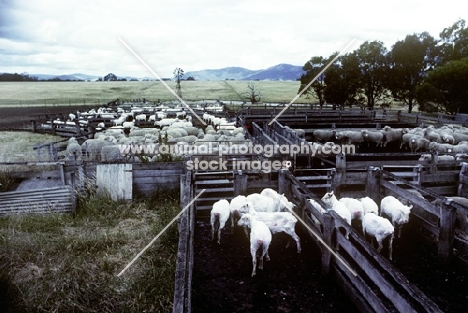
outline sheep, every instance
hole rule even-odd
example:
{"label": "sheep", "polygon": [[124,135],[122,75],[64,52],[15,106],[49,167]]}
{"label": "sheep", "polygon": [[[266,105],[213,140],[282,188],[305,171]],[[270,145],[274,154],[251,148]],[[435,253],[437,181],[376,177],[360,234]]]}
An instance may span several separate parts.
{"label": "sheep", "polygon": [[259,263],[258,268],[263,270],[263,258],[265,258],[268,262],[270,259],[268,252],[269,247],[271,243],[272,238],[272,234],[267,225],[263,222],[257,220],[255,216],[248,213],[246,213],[238,220],[238,225],[248,227],[251,229],[250,240],[250,250],[252,258],[252,262],[253,268],[251,276],[253,277],[256,275],[257,259],[257,253],[260,252],[259,257]]}
{"label": "sheep", "polygon": [[338,141],[343,142],[349,144],[354,144],[358,146],[358,148],[360,144],[364,142],[364,138],[362,133],[360,131],[346,130],[344,131],[340,131],[335,134],[335,137]]}
{"label": "sheep", "polygon": [[87,156],[88,161],[98,161],[101,154],[102,147],[109,145],[114,145],[114,143],[106,140],[94,139],[87,139],[81,146],[85,156]]}
{"label": "sheep", "polygon": [[380,216],[385,215],[389,217],[393,225],[397,231],[397,238],[400,238],[401,234],[401,227],[409,221],[409,215],[413,206],[411,205],[407,206],[402,203],[397,199],[393,196],[386,196],[381,200],[380,209]]}
{"label": "sheep", "polygon": [[345,197],[339,199],[339,202],[343,203],[350,212],[351,214],[351,221],[356,219],[361,221],[364,214],[364,209],[362,203],[358,200],[353,198]]}
{"label": "sheep", "polygon": [[[297,249],[297,253],[301,253],[301,249],[300,240],[299,236],[295,233],[295,227],[297,220],[292,213],[288,212],[257,212],[254,207],[249,213],[253,215],[256,219],[265,223],[268,227],[272,234],[283,232],[289,235],[296,243]],[[286,248],[288,248],[290,244],[288,241]]]}
{"label": "sheep", "polygon": [[454,149],[454,146],[450,144],[445,143],[441,143],[431,142],[428,145],[428,149],[430,152],[447,153],[452,153]]}
{"label": "sheep", "polygon": [[378,244],[377,253],[381,251],[383,247],[383,243],[382,243],[385,238],[390,237],[389,242],[389,260],[392,260],[392,250],[394,235],[394,227],[391,222],[387,219],[377,215],[373,212],[369,212],[364,215],[362,223],[363,231],[365,237],[367,233],[368,234],[375,238]]}
{"label": "sheep", "polygon": [[122,155],[120,149],[120,147],[116,145],[111,145],[107,146],[103,146],[101,150],[101,162],[114,162],[122,160]]}
{"label": "sheep", "polygon": [[295,205],[291,202],[282,194],[280,194],[274,190],[270,188],[264,188],[261,192],[260,194],[271,198],[278,202],[278,205],[279,211],[291,211],[294,207]]}
{"label": "sheep", "polygon": [[247,196],[247,201],[251,202],[253,205],[256,211],[263,212],[279,212],[278,204],[275,200],[270,197],[256,193],[254,193]]}
{"label": "sheep", "polygon": [[[235,221],[235,219],[239,217],[239,218],[244,214],[250,212],[250,211],[253,206],[251,202],[248,202],[246,196],[242,195],[239,195],[230,200],[230,205],[231,227],[234,227]],[[233,229],[230,230],[233,231]]]}
{"label": "sheep", "polygon": [[367,142],[369,147],[369,143],[372,142],[376,144],[376,148],[377,147],[382,145],[383,137],[383,133],[378,131],[361,130],[361,132],[365,142]]}
{"label": "sheep", "polygon": [[[332,190],[331,192],[327,192],[322,198],[321,200],[326,204],[329,206],[340,216],[350,225],[351,225],[351,212],[346,206],[343,202],[339,202],[333,192]],[[345,235],[345,236],[348,240],[349,239],[349,235],[347,231]]]}
{"label": "sheep", "polygon": [[68,159],[73,160],[81,160],[82,156],[82,149],[75,137],[71,137],[68,141],[68,143],[66,149],[66,155]]}
{"label": "sheep", "polygon": [[367,213],[371,213],[379,214],[379,209],[377,204],[374,200],[367,196],[359,199],[363,207],[364,212],[364,216]]}
{"label": "sheep", "polygon": [[313,131],[314,140],[320,142],[328,142],[333,141],[334,137],[335,139],[336,132],[331,130],[325,130],[319,129]]}
{"label": "sheep", "polygon": [[230,206],[229,202],[225,199],[221,199],[214,203],[211,210],[210,214],[211,230],[211,239],[213,242],[215,232],[217,232],[217,243],[220,244],[221,235],[221,231],[224,227],[226,222],[229,218],[230,214]]}
{"label": "sheep", "polygon": [[426,151],[429,145],[430,141],[427,139],[418,135],[415,135],[410,138],[409,144],[411,151],[411,152]]}
{"label": "sheep", "polygon": [[382,129],[383,139],[382,146],[385,147],[388,143],[393,142],[401,142],[403,134],[407,134],[408,130],[407,128],[391,128],[390,126],[386,126]]}
{"label": "sheep", "polygon": [[146,121],[147,117],[146,114],[139,114],[135,116],[135,120],[138,121],[144,121],[142,122]]}

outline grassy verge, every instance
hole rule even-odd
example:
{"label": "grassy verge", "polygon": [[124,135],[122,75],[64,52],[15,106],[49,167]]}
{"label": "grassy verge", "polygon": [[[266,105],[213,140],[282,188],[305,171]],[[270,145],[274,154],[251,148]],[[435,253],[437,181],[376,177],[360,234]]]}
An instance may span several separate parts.
{"label": "grassy verge", "polygon": [[0,311],[5,312],[170,312],[172,307],[175,265],[177,252],[177,228],[175,224],[120,277],[116,276],[141,250],[180,210],[178,191],[158,191],[148,200],[135,200],[131,203],[117,203],[111,200],[105,195],[93,195],[81,200],[75,214],[67,215],[8,216],[0,219],[0,300]]}

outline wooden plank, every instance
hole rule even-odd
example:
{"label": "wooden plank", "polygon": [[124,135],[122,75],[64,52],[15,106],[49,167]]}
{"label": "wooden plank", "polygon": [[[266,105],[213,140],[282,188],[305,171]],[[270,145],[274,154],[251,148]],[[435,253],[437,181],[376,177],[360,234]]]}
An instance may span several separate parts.
{"label": "wooden plank", "polygon": [[[366,242],[354,235],[352,239],[357,239],[366,253],[376,261],[371,263],[368,259],[346,239],[342,236],[338,234],[337,239],[340,245],[353,259],[362,269],[365,274],[377,285],[385,297],[391,301],[399,312],[427,312],[429,313],[442,312],[434,302],[428,298],[415,286],[409,283],[407,279],[386,259],[384,258],[373,249],[369,249],[370,246]],[[395,289],[404,290],[406,294],[404,296]],[[379,269],[374,266],[379,264]],[[415,304],[419,308],[414,308]],[[391,278],[392,281],[386,280]],[[392,284],[396,284],[395,288]],[[410,299],[412,303],[408,302]]]}
{"label": "wooden plank", "polygon": [[220,184],[232,184],[233,182],[227,179],[215,179],[213,180],[199,180],[194,182],[195,185],[203,185]]}
{"label": "wooden plank", "polygon": [[337,275],[338,281],[348,296],[362,312],[383,312],[400,313],[392,306],[385,306],[382,300],[360,276],[356,276],[350,275],[349,270],[345,268],[341,262],[336,262],[335,269],[335,274]]}
{"label": "wooden plank", "polygon": [[143,177],[164,176],[177,176],[184,173],[184,170],[180,169],[156,169],[152,170],[134,170],[133,173],[133,177],[137,178],[139,177]]}
{"label": "wooden plank", "polygon": [[437,216],[439,216],[440,212],[437,206],[436,206],[425,199],[423,199],[408,191],[384,179],[381,179],[380,182],[381,186],[390,190],[402,197],[417,205],[431,213]]}

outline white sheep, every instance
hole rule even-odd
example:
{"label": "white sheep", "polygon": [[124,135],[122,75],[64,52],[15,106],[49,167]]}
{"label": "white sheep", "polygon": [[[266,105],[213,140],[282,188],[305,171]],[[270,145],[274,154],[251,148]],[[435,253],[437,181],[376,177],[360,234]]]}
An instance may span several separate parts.
{"label": "white sheep", "polygon": [[[256,212],[255,209],[248,212],[251,214],[258,220],[264,222],[268,227],[272,234],[283,232],[289,235],[296,243],[297,249],[297,253],[301,253],[301,249],[300,240],[299,236],[295,233],[295,227],[297,220],[292,213],[288,212]],[[288,248],[290,244],[288,241],[286,248]]]}
{"label": "white sheep", "polygon": [[110,145],[106,146],[103,146],[101,150],[101,162],[115,162],[119,161],[123,159],[120,149],[121,148],[117,145]]}
{"label": "white sheep", "polygon": [[410,136],[409,145],[411,152],[426,151],[429,145],[430,141],[427,139],[419,135],[413,135],[411,138]]}
{"label": "white sheep", "polygon": [[[331,192],[327,192],[322,198],[321,200],[330,207],[350,225],[351,225],[351,213],[349,209],[347,208],[345,204],[337,200],[336,196],[334,194],[332,190]],[[347,231],[345,235],[345,236],[348,240],[349,239],[349,235]]]}
{"label": "white sheep", "polygon": [[267,196],[277,201],[277,204],[279,211],[283,211],[287,212],[291,211],[294,207],[295,205],[287,199],[284,195],[285,194],[280,194],[276,191],[270,188],[264,188],[261,192],[260,194],[266,196]]}
{"label": "white sheep", "polygon": [[379,209],[377,204],[374,200],[367,196],[365,197],[359,199],[363,207],[364,213],[364,214],[369,213],[374,213],[378,215],[379,213]]}
{"label": "white sheep", "polygon": [[246,212],[239,220],[237,225],[251,228],[250,239],[250,250],[252,258],[252,265],[253,267],[251,276],[253,277],[256,275],[257,259],[257,254],[259,253],[258,260],[259,258],[259,262],[258,268],[263,270],[263,258],[265,258],[268,262],[270,259],[268,252],[269,247],[272,239],[272,235],[268,227],[265,223],[258,220],[252,215]]}
{"label": "white sheep", "polygon": [[409,206],[405,205],[393,196],[386,196],[381,200],[380,209],[380,216],[388,216],[397,231],[397,238],[400,238],[402,225],[406,224],[409,220],[409,215],[413,206],[409,204]]}
{"label": "white sheep", "polygon": [[401,142],[403,134],[407,133],[409,129],[405,128],[392,128],[389,126],[385,126],[382,130],[383,137],[383,141],[382,146],[385,147],[388,143],[393,142]]}
{"label": "white sheep", "polygon": [[364,214],[364,209],[362,204],[359,200],[352,198],[347,197],[339,198],[339,202],[344,203],[351,214],[351,220],[362,220],[362,218]]}
{"label": "white sheep", "polygon": [[392,260],[392,250],[394,235],[394,227],[388,219],[379,216],[372,212],[369,212],[364,215],[362,223],[363,231],[365,237],[367,233],[368,234],[375,238],[378,244],[377,252],[378,250],[379,254],[383,246],[383,240],[390,236],[389,243],[389,259]]}
{"label": "white sheep", "polygon": [[362,133],[359,131],[349,130],[346,130],[342,131],[336,132],[335,137],[339,142],[342,142],[348,144],[354,144],[359,147],[360,144],[364,142],[364,138]]}
{"label": "white sheep", "polygon": [[370,142],[375,143],[375,144],[377,147],[382,145],[383,140],[383,136],[384,136],[382,132],[376,131],[365,130],[361,130],[362,136],[364,139],[364,141],[368,143],[368,147]]}
{"label": "white sheep", "polygon": [[247,196],[247,201],[251,202],[256,211],[261,212],[280,212],[282,208],[286,208],[285,204],[282,203],[285,201],[280,201],[276,200],[271,197],[256,193],[254,193]]}
{"label": "white sheep", "polygon": [[66,149],[66,155],[68,159],[73,160],[81,160],[82,156],[82,149],[75,137],[71,137],[68,141],[68,143]]}
{"label": "white sheep", "polygon": [[318,129],[313,131],[314,140],[324,143],[325,142],[329,142],[334,140],[336,132],[332,130],[326,130]]}
{"label": "white sheep", "polygon": [[215,232],[217,232],[217,243],[220,244],[221,235],[221,231],[224,227],[226,222],[229,218],[230,214],[230,206],[229,202],[225,199],[221,199],[214,203],[211,210],[210,214],[211,220],[210,218],[211,226],[211,236],[212,236],[211,240],[213,241]]}
{"label": "white sheep", "polygon": [[[239,195],[230,200],[231,227],[234,227],[235,223],[235,219],[239,218],[244,214],[250,212],[250,211],[253,207],[252,203],[248,202],[246,196],[242,195]],[[232,228],[231,231],[233,230]]]}

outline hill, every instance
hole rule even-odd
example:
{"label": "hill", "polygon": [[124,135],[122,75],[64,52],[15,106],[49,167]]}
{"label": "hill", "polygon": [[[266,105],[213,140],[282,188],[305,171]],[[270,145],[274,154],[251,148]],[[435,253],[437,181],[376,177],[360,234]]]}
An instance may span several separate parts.
{"label": "hill", "polygon": [[188,72],[185,73],[184,78],[187,78],[191,76],[197,80],[295,80],[299,79],[304,72],[301,66],[297,66],[288,64],[279,64],[268,68],[260,70],[251,70],[240,67],[229,67],[218,69],[212,69]]}

